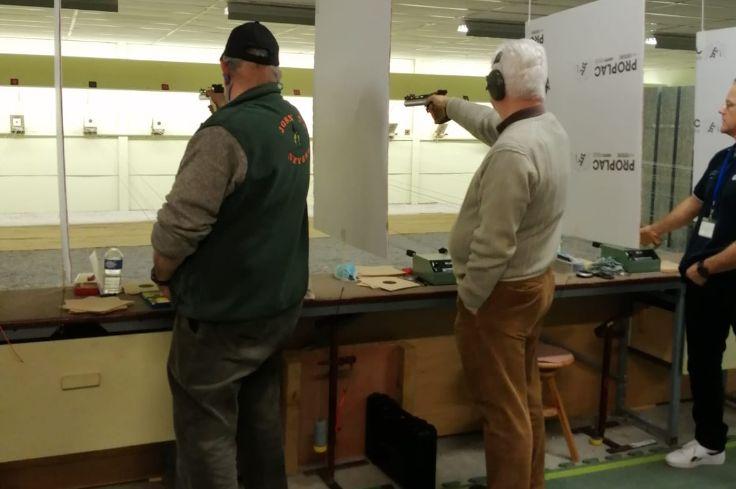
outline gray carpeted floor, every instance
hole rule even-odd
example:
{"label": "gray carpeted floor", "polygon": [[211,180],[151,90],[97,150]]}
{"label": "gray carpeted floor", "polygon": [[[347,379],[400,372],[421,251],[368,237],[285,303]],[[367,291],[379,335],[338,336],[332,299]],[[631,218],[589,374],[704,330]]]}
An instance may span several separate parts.
{"label": "gray carpeted floor", "polygon": [[[444,487],[469,487],[464,484],[471,479],[484,477],[485,467],[482,439],[480,433],[440,438],[438,445],[437,468],[437,487]],[[655,485],[659,478],[676,478],[685,474],[690,485],[676,487],[703,487],[726,488],[732,485],[709,485],[717,475],[707,467],[685,473],[665,467],[660,459],[645,468],[635,470],[637,486],[666,487],[649,484],[648,476]],[[378,468],[368,465],[339,469],[336,474],[336,479],[344,489],[363,489],[379,487],[392,482]],[[547,421],[546,469],[554,470],[569,463],[567,448],[558,423],[554,421]],[[589,445],[586,435],[576,435],[576,443],[581,455],[579,466],[590,466],[598,462],[605,463],[607,455],[605,447]],[[632,426],[624,425],[607,431],[607,436],[620,444],[624,444],[649,439],[650,435]],[[572,485],[563,478],[547,484],[551,488],[598,487],[598,481],[616,480],[615,469],[611,474],[602,472],[584,476],[585,485]],[[327,489],[318,476],[300,474],[289,478],[289,489]],[[693,427],[690,414],[690,403],[683,403],[680,422],[681,442],[688,442],[693,437]],[[646,418],[662,424],[667,418],[667,411],[664,405],[645,412]],[[106,489],[161,489],[163,485],[156,483],[139,483],[112,487]],[[726,409],[726,422],[731,426],[736,426],[736,409]],[[665,448],[660,445],[633,452],[633,458]],[[573,420],[573,426],[584,425],[587,420]],[[736,458],[736,450],[730,450],[729,457]],[[625,459],[631,455],[621,454],[620,458]],[[635,487],[624,484],[616,487]],[[453,481],[459,485],[452,486]]]}
{"label": "gray carpeted floor", "polygon": [[[310,240],[310,273],[332,273],[338,264],[352,261],[357,264],[368,265],[382,265],[389,264],[402,268],[411,266],[411,259],[405,253],[409,249],[422,253],[436,253],[439,248],[447,247],[449,233],[428,233],[424,234],[389,235],[388,258],[383,258],[363,251],[332,238],[318,238]],[[62,274],[61,253],[57,250],[46,250],[42,251],[18,251],[0,252],[0,290],[30,288],[57,287],[62,285]],[[147,279],[150,274],[152,250],[150,246],[121,247],[124,254],[124,278],[136,280]],[[92,271],[88,258],[93,249],[74,249],[72,253],[72,278],[78,273]],[[599,253],[587,243],[580,240],[566,239],[562,247],[580,257],[593,258]],[[101,260],[106,250],[97,248],[98,257]]]}
{"label": "gray carpeted floor", "polygon": [[[310,240],[310,273],[332,273],[337,264],[352,261],[357,264],[370,265],[383,265],[389,263],[403,268],[411,265],[411,260],[406,254],[407,248],[420,252],[436,252],[439,248],[447,246],[448,233],[431,233],[427,234],[395,235],[389,237],[389,251],[388,258],[379,257],[362,251],[331,238],[319,238]],[[12,289],[54,287],[62,285],[62,275],[61,254],[57,249],[46,251],[22,251],[0,252],[0,289]],[[124,277],[131,279],[148,279],[150,272],[152,250],[151,246],[121,247],[124,257]],[[78,273],[92,271],[88,258],[93,249],[72,249],[72,277]],[[106,249],[97,249],[98,257],[102,259]]]}

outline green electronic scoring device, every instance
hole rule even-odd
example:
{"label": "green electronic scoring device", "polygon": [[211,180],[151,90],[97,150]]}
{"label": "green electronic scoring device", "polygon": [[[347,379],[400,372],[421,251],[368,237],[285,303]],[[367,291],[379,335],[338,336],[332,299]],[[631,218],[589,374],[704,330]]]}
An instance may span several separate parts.
{"label": "green electronic scoring device", "polygon": [[661,262],[659,257],[653,249],[639,249],[627,248],[614,245],[596,243],[601,251],[601,257],[608,258],[612,258],[619,262],[627,273],[636,273],[659,272],[661,268]]}
{"label": "green electronic scoring device", "polygon": [[407,255],[412,257],[412,268],[414,275],[424,282],[431,285],[452,285],[456,283],[453,268],[452,262],[445,248],[441,248],[437,254],[418,254],[412,250],[407,250]]}

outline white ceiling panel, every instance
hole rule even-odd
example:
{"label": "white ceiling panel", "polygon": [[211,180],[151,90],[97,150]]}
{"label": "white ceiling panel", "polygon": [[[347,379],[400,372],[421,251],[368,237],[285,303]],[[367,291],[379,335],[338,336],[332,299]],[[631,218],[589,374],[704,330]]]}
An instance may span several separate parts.
{"label": "white ceiling panel", "polygon": [[[229,31],[240,22],[228,20],[225,12],[226,0],[119,0],[119,13],[63,10],[64,39],[84,41],[118,41],[131,43],[201,47],[223,47]],[[399,58],[443,58],[485,60],[501,41],[497,39],[468,37],[456,31],[466,17],[521,22],[528,18],[528,0],[393,0],[392,56]],[[647,0],[647,27],[649,31],[693,34],[701,28],[701,0]],[[0,6],[0,37],[13,37],[47,39],[53,37],[53,15],[51,9]],[[283,52],[312,53],[314,48],[314,28],[310,26],[268,24],[280,42]],[[705,25],[707,29],[736,26],[735,0],[706,0]],[[647,49],[646,68],[694,67],[694,53]],[[544,16],[586,3],[592,0],[532,0],[532,17]],[[314,0],[262,0],[271,3],[314,5]],[[361,19],[349,19],[351,23]]]}

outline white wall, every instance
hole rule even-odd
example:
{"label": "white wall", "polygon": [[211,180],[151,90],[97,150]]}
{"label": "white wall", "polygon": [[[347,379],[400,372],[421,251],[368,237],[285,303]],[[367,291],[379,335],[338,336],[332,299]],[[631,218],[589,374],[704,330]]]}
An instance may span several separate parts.
{"label": "white wall", "polygon": [[[205,103],[192,93],[85,89],[64,89],[64,98],[67,172],[70,212],[146,211],[151,219],[170,189],[189,137],[209,114]],[[402,101],[390,101],[388,121],[398,123],[397,136],[389,143],[389,204],[422,204],[435,202],[459,206],[471,177],[488,149],[454,123],[450,123],[443,139],[433,140],[435,126],[422,108],[405,108]],[[57,172],[55,140],[54,92],[52,88],[0,87],[0,213],[54,213],[58,208],[56,177]],[[308,97],[287,97],[301,112],[308,126],[312,131],[312,99]],[[27,133],[22,136],[10,136],[10,114],[23,114]],[[95,119],[98,130],[97,136],[83,136],[83,119],[90,116]],[[165,136],[150,136],[152,118],[162,119],[166,129]]]}
{"label": "white wall", "polygon": [[[81,140],[70,138],[67,150],[71,212],[92,211],[157,209],[170,187],[188,138],[209,113],[194,93],[66,89],[65,94],[65,131]],[[56,184],[54,93],[51,88],[0,87],[0,213],[54,213],[58,208]],[[417,204],[431,202],[460,205],[472,174],[487,149],[452,122],[448,128],[446,138],[438,143],[431,141],[434,126],[422,109],[406,109],[400,101],[391,101],[388,121],[398,123],[397,137],[389,144],[389,202],[396,204]],[[110,58],[160,60],[211,63],[219,57],[218,49],[171,46],[156,46],[119,42],[63,41],[63,48],[66,55]],[[390,72],[482,76],[488,72],[489,59],[481,58],[454,61],[443,58],[391,59]],[[0,53],[23,54],[54,54],[51,40],[0,38]],[[313,53],[285,53],[280,56],[284,67],[313,68]],[[12,112],[25,115],[28,136],[9,138],[9,116]],[[311,132],[312,128],[312,98],[288,97],[302,112]],[[97,118],[100,136],[83,138],[81,121],[89,113]],[[160,115],[166,125],[167,137],[149,136],[151,117]],[[672,83],[672,73],[646,70],[646,83]]]}

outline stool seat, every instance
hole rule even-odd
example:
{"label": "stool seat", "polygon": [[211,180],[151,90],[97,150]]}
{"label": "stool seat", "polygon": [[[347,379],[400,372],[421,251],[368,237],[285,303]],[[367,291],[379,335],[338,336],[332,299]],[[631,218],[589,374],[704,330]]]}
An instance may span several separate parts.
{"label": "stool seat", "polygon": [[555,377],[558,370],[574,363],[575,359],[572,353],[565,349],[542,343],[539,343],[537,347],[537,362],[540,372],[541,381],[551,395],[551,405],[543,405],[543,414],[545,418],[555,417],[559,419],[570,453],[571,460],[576,464],[579,460],[579,456],[570,425],[557,385]]}
{"label": "stool seat", "polygon": [[559,369],[573,364],[575,360],[574,356],[568,351],[562,348],[542,343],[539,343],[537,349],[537,361],[540,369],[545,370]]}

